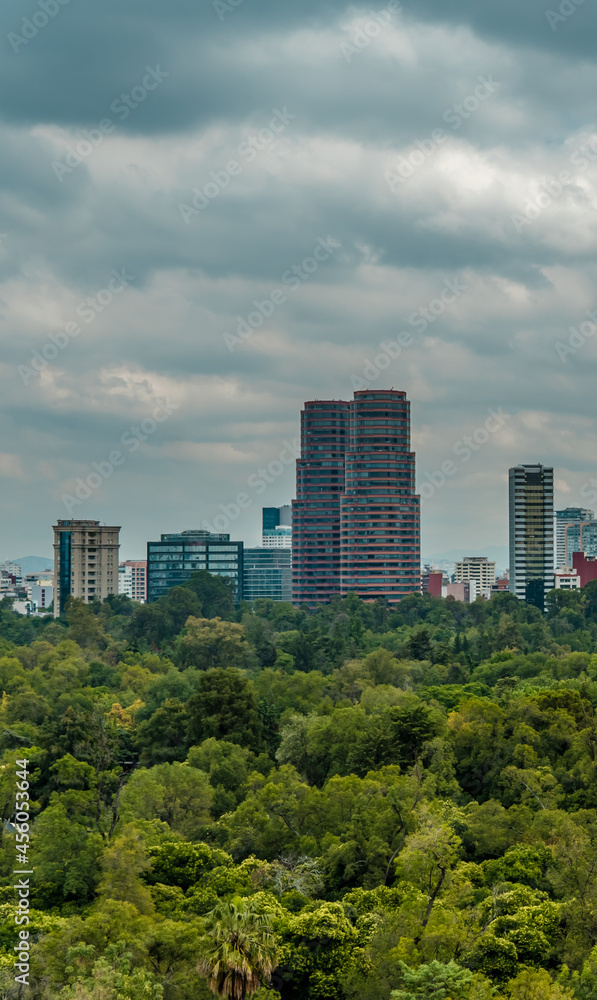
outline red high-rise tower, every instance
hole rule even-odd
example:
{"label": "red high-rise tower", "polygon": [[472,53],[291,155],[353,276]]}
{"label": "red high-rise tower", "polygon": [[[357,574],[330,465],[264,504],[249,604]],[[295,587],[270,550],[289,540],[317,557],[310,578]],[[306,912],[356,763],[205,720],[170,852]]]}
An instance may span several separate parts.
{"label": "red high-rise tower", "polygon": [[[352,591],[365,600],[384,598],[394,604],[407,594],[420,591],[420,498],[415,495],[415,455],[410,450],[410,405],[404,392],[375,390],[358,391],[351,403],[307,403],[303,414],[302,433],[302,457],[297,463],[297,499],[293,505],[293,601],[298,605],[324,602]],[[338,423],[336,437],[328,437],[334,423]],[[337,443],[334,450],[328,450],[331,439]]]}

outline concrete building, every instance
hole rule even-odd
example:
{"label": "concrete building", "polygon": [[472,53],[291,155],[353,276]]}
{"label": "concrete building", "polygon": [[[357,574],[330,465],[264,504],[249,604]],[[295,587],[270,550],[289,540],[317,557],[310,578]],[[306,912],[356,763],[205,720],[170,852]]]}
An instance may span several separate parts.
{"label": "concrete building", "polygon": [[139,603],[146,603],[147,599],[147,561],[127,561],[120,564],[119,569],[119,579],[118,592],[129,597],[130,599]]}
{"label": "concrete building", "polygon": [[243,573],[243,600],[252,601],[262,598],[268,598],[272,600],[290,602],[292,598],[292,584],[291,551],[287,548],[248,548],[244,550]]}
{"label": "concrete building", "polygon": [[554,470],[540,465],[520,465],[509,470],[509,522],[510,544],[510,591],[520,599],[545,611],[545,595],[555,587],[554,570]]}
{"label": "concrete building", "polygon": [[498,593],[504,592],[508,592],[510,589],[509,580],[509,576],[507,572],[503,577],[497,578],[492,588],[492,596]]}
{"label": "concrete building", "polygon": [[[555,532],[555,568],[565,568],[571,566],[572,560],[572,552],[577,551],[585,551],[582,546],[582,527],[594,521],[595,515],[591,509],[569,507],[555,512],[554,520]],[[578,540],[578,547],[573,546]],[[594,527],[597,531],[597,522]],[[597,553],[586,553],[593,555]]]}
{"label": "concrete building", "polygon": [[203,530],[190,530],[175,534],[163,534],[160,541],[148,542],[147,575],[147,601],[152,602],[167,594],[172,587],[179,586],[200,570],[229,579],[233,585],[237,605],[243,598],[243,542],[231,541],[228,534],[213,533]]}
{"label": "concrete building", "polygon": [[496,563],[489,561],[487,557],[464,557],[462,561],[456,562],[454,578],[456,583],[471,581],[475,581],[477,585],[477,594],[481,594],[489,597],[496,580]]}
{"label": "concrete building", "polygon": [[581,579],[579,574],[576,570],[564,569],[558,569],[555,573],[555,589],[570,590],[579,590],[581,586]]}
{"label": "concrete building", "polygon": [[54,581],[54,614],[56,618],[64,612],[69,595],[88,603],[96,599],[105,600],[109,595],[118,593],[119,535],[120,527],[108,526],[92,520],[59,520],[54,527],[54,550],[55,558]]}
{"label": "concrete building", "polygon": [[283,549],[292,549],[292,508],[289,504],[281,507],[273,507],[263,508],[262,515],[262,544],[264,548]]}
{"label": "concrete building", "polygon": [[449,583],[446,589],[447,592],[445,596],[452,597],[456,600],[467,604],[474,603],[479,593],[477,581],[473,579],[464,581]]}
{"label": "concrete building", "polygon": [[21,566],[13,562],[7,561],[0,564],[0,570],[10,576],[14,577],[15,585],[20,585],[23,580],[23,575]]}
{"label": "concrete building", "polygon": [[32,584],[28,589],[28,600],[35,605],[35,610],[40,612],[49,610],[54,600],[54,589],[52,584],[48,585],[40,584]]}
{"label": "concrete building", "polygon": [[404,392],[375,390],[356,391],[353,401],[314,401],[306,403],[301,416],[301,457],[297,462],[297,498],[293,503],[293,601],[297,606],[325,603],[353,592],[365,600],[385,599],[393,604],[409,593],[420,592],[420,498],[415,493],[415,455],[410,450],[410,404]]}

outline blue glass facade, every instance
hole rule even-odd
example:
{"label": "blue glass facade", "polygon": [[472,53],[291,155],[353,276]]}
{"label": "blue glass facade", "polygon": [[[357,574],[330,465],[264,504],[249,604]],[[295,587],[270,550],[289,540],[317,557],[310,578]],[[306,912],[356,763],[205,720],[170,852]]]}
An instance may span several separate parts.
{"label": "blue glass facade", "polygon": [[243,597],[245,601],[253,601],[263,597],[278,601],[292,602],[292,592],[291,549],[275,549],[255,548],[244,550],[244,572]]}
{"label": "blue glass facade", "polygon": [[231,541],[229,535],[211,533],[204,531],[186,531],[179,534],[163,534],[159,542],[149,542],[147,548],[147,599],[149,603],[167,594],[172,587],[182,585],[195,573],[202,570],[231,580],[234,586],[235,598],[237,605],[243,598],[243,542]]}

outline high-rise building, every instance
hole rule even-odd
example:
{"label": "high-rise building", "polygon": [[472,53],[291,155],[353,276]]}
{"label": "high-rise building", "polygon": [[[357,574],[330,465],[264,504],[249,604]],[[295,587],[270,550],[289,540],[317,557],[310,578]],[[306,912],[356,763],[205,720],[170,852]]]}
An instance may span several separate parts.
{"label": "high-rise building", "polygon": [[297,498],[292,505],[293,557],[293,602],[310,604],[325,603],[341,594],[340,577],[341,552],[340,543],[340,500],[345,484],[345,460],[348,432],[349,403],[344,401],[307,401],[301,416],[301,458],[297,460]]}
{"label": "high-rise building", "polygon": [[[589,551],[583,548],[582,529],[596,518],[593,510],[582,508],[569,507],[555,512],[555,518],[556,568],[565,568],[571,566],[572,553],[576,551]],[[597,522],[595,522],[595,531],[597,531]]]}
{"label": "high-rise building", "polygon": [[92,520],[59,520],[54,527],[54,549],[55,557],[54,580],[54,614],[56,618],[64,611],[69,596],[80,599],[87,603],[96,599],[103,600],[112,594],[118,594],[118,564],[120,527],[108,526]]}
{"label": "high-rise building", "polygon": [[242,600],[243,568],[243,542],[231,541],[229,534],[220,534],[202,530],[192,530],[174,534],[162,534],[160,542],[148,542],[147,577],[147,601],[152,602],[165,595],[173,586],[179,586],[185,582],[195,573],[201,570],[230,579],[234,587],[235,599],[237,604]]}
{"label": "high-rise building", "polygon": [[252,548],[244,550],[243,587],[243,600],[248,601],[254,601],[260,598],[268,598],[272,600],[290,602],[292,598],[291,553],[288,548]]}
{"label": "high-rise building", "polygon": [[496,563],[489,561],[487,557],[464,557],[462,561],[455,564],[455,583],[471,581],[476,581],[477,585],[477,594],[481,594],[490,595],[496,579]]}
{"label": "high-rise building", "polygon": [[420,591],[420,498],[415,495],[415,456],[410,450],[410,404],[404,392],[376,390],[357,391],[352,401],[307,402],[302,414],[301,457],[297,462],[297,498],[293,503],[293,600],[296,605],[324,603],[353,591],[364,600],[386,599],[394,604],[407,594]]}
{"label": "high-rise building", "polygon": [[554,534],[553,530],[554,506],[554,469],[538,465],[523,465],[509,469],[509,522],[510,544],[510,591],[520,599],[545,610],[545,595],[554,588]]}
{"label": "high-rise building", "polygon": [[119,569],[119,593],[127,596],[132,600],[141,603],[146,603],[147,597],[147,561],[127,561],[120,564]]}
{"label": "high-rise building", "polygon": [[292,509],[290,505],[279,507],[273,507],[263,508],[262,517],[262,544],[264,548],[287,549],[292,549]]}

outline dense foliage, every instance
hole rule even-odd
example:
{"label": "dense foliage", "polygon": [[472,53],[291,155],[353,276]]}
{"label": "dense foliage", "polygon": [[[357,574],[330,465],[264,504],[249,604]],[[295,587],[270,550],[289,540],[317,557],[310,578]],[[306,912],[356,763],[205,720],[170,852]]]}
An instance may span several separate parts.
{"label": "dense foliage", "polygon": [[[3,823],[0,851],[0,996],[60,1000],[199,1000],[217,996],[266,1000],[592,1000],[597,988],[597,583],[578,593],[553,592],[546,615],[505,593],[471,605],[412,595],[395,610],[352,598],[308,612],[265,600],[236,611],[225,581],[202,574],[148,607],[119,596],[90,606],[71,600],[64,620],[22,618],[0,603],[0,795]],[[16,835],[15,774],[22,759],[30,761],[32,899],[30,987],[14,983]]]}

